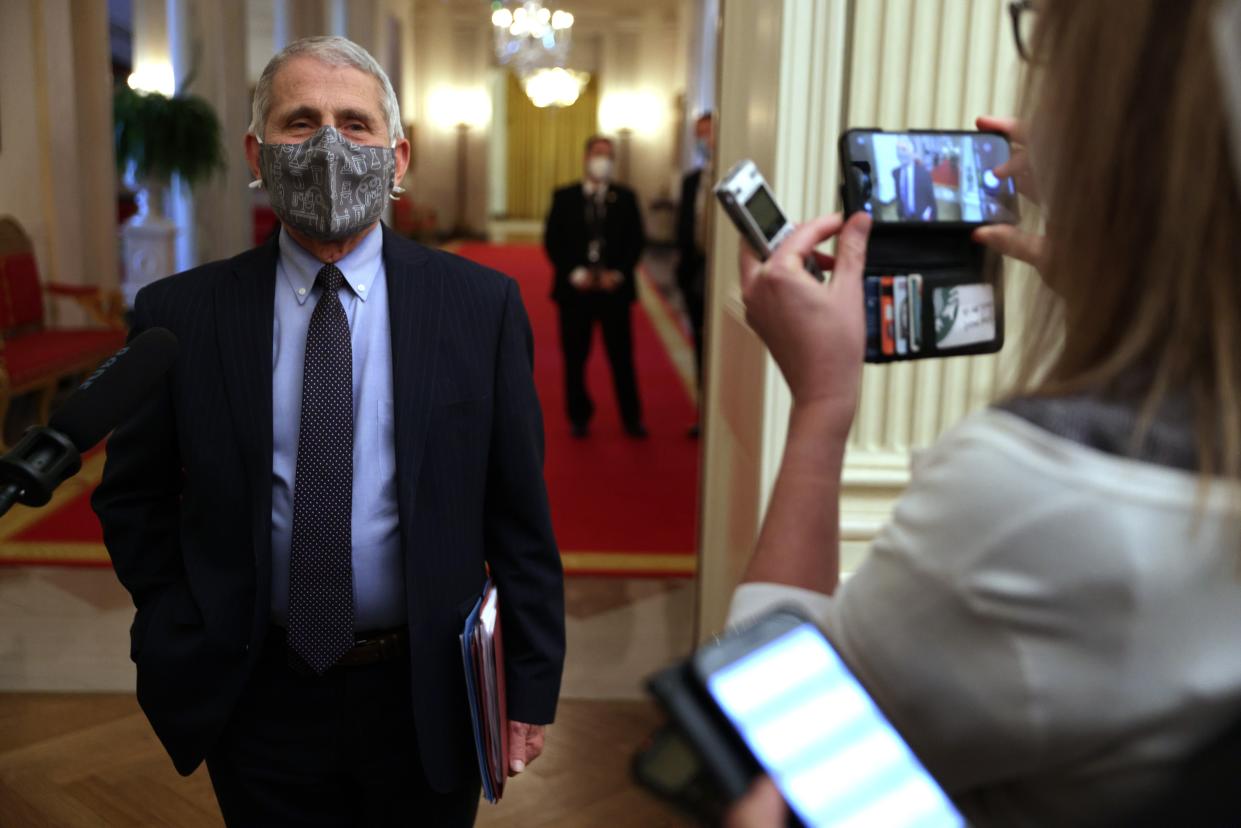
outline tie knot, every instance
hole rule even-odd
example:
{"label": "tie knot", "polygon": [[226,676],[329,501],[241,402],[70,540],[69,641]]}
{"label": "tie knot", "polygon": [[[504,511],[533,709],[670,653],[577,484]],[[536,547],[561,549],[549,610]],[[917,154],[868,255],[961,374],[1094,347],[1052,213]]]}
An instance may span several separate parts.
{"label": "tie knot", "polygon": [[333,264],[326,264],[321,268],[316,277],[316,281],[323,289],[325,292],[336,293],[344,283],[344,274]]}

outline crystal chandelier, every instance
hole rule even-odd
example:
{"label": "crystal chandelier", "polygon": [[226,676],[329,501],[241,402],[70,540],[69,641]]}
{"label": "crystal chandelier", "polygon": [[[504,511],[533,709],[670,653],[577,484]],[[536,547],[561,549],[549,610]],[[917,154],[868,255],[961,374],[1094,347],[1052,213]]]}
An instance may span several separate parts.
{"label": "crystal chandelier", "polygon": [[549,9],[539,0],[526,0],[513,10],[496,0],[491,17],[495,36],[495,50],[499,63],[512,69],[522,83],[526,94],[537,107],[573,105],[589,78],[589,74],[564,69],[570,46],[574,16],[566,11]]}
{"label": "crystal chandelier", "polygon": [[575,103],[589,78],[588,73],[556,67],[536,70],[523,81],[523,88],[533,104],[538,108],[553,107],[567,107]]}

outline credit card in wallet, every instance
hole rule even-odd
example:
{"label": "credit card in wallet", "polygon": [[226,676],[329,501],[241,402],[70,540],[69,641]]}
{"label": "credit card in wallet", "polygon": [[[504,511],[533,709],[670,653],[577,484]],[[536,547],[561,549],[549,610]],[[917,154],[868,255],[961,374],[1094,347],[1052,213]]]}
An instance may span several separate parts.
{"label": "credit card in wallet", "polygon": [[909,329],[908,304],[908,280],[906,276],[894,276],[894,319],[896,351],[898,355],[906,355],[908,351]]}
{"label": "credit card in wallet", "polygon": [[915,353],[921,351],[922,333],[922,275],[912,273],[909,277],[909,297],[910,345],[911,351]]}
{"label": "credit card in wallet", "polygon": [[936,347],[940,350],[966,347],[994,341],[996,337],[996,326],[994,288],[988,284],[963,284],[947,287],[936,287],[933,291],[933,301]]}
{"label": "credit card in wallet", "polygon": [[881,354],[880,346],[880,286],[878,277],[867,277],[864,283],[866,323],[866,359],[873,359]]}
{"label": "credit card in wallet", "polygon": [[893,295],[893,277],[885,276],[880,278],[881,342],[881,350],[884,355],[895,355],[895,341]]}

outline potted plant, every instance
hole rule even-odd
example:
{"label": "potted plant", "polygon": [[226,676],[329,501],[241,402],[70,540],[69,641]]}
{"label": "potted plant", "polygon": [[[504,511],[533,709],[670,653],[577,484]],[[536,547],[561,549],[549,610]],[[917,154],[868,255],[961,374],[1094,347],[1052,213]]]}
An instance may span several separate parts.
{"label": "potted plant", "polygon": [[225,166],[219,121],[210,104],[198,96],[179,94],[170,97],[154,92],[141,92],[122,86],[115,91],[113,104],[117,166],[127,187],[134,190],[138,212],[126,221],[122,233],[124,276],[122,287],[127,304],[131,306],[138,289],[175,271],[174,244],[177,228],[164,214],[163,196],[174,175],[191,187],[204,182]]}
{"label": "potted plant", "polygon": [[[174,173],[192,187],[206,180],[225,165],[220,124],[211,106],[199,96],[181,94],[171,98],[156,92],[142,93],[121,85],[114,94],[114,113],[117,168],[135,188],[147,191],[147,199],[154,197],[157,201],[146,208],[161,214],[162,200],[159,191],[168,185]],[[139,202],[140,213],[145,212],[140,193]]]}

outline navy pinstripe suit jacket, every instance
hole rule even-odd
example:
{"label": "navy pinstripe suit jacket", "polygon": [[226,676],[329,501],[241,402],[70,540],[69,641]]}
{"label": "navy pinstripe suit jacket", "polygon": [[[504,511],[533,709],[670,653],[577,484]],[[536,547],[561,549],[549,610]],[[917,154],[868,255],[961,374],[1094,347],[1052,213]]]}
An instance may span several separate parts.
{"label": "navy pinstripe suit jacket", "polygon": [[[532,379],[532,335],[516,282],[492,270],[399,237],[383,227],[392,342],[397,485],[410,631],[412,702],[423,764],[432,786],[447,792],[477,773],[457,637],[466,613],[481,590],[488,565],[502,593],[510,716],[522,722],[547,724],[554,716],[564,656],[563,580],[542,477],[543,435],[541,414]],[[138,608],[131,631],[131,655],[137,665],[137,698],[181,774],[198,767],[227,721],[259,656],[268,626],[271,576],[272,340],[277,247],[275,242],[159,281],[141,290],[135,303],[133,334],[155,325],[170,329],[181,343],[174,369],[109,441],[107,465],[93,501],[116,572]]]}

